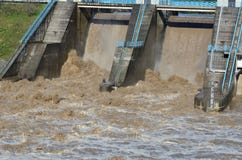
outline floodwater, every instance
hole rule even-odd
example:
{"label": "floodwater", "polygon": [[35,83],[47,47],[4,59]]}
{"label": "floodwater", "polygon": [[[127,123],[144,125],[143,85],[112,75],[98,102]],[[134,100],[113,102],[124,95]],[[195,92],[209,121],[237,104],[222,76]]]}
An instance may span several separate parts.
{"label": "floodwater", "polygon": [[[0,82],[0,159],[54,159],[93,160],[97,159],[110,160],[143,160],[162,159],[166,160],[181,159],[225,159],[242,159],[242,95],[235,98],[230,108],[221,113],[207,113],[193,108],[193,102],[194,96],[202,85],[202,74],[189,74],[203,72],[206,59],[206,47],[211,39],[212,30],[202,29],[167,28],[164,43],[162,50],[161,65],[159,69],[160,75],[149,70],[146,71],[145,80],[137,82],[136,85],[118,89],[110,93],[104,92],[99,92],[99,83],[108,76],[113,60],[113,56],[115,49],[115,42],[124,40],[128,25],[112,24],[90,24],[85,51],[83,59],[92,61],[83,62],[76,55],[75,51],[72,51],[62,69],[60,77],[50,80],[39,77],[33,82],[25,80],[14,82],[4,81]],[[172,46],[175,41],[176,47]],[[188,83],[192,81],[194,84]]]}
{"label": "floodwater", "polygon": [[91,62],[83,62],[78,59],[74,51],[69,54],[69,57],[62,69],[61,77],[50,80],[38,77],[36,81],[32,82],[25,80],[14,82],[10,82],[6,81],[0,82],[0,159],[83,159],[93,160],[97,159],[124,160],[128,159],[133,160],[168,159],[242,159],[242,118],[241,114],[242,108],[242,97],[236,97],[230,108],[221,113],[207,113],[193,108],[193,98],[201,84],[191,84],[187,81],[181,78],[174,76],[166,81],[160,80],[159,75],[147,69],[145,81],[139,81],[136,85],[118,89],[110,93],[100,93],[98,90],[102,78],[107,75],[106,71],[101,69]]}

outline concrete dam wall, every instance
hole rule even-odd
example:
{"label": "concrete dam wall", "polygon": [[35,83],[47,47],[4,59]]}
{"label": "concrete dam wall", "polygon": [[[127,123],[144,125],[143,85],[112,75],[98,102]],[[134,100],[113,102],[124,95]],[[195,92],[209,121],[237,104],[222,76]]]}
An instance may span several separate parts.
{"label": "concrete dam wall", "polygon": [[[48,44],[44,52],[38,58],[39,63],[36,63],[36,71],[30,71],[34,74],[27,75],[27,79],[31,79],[35,76],[41,75],[47,78],[58,77],[63,64],[67,57],[68,51],[73,48],[77,50],[79,56],[85,61],[92,61],[100,67],[110,73],[117,48],[116,41],[127,41],[132,34],[129,27],[131,24],[131,30],[136,21],[135,16],[131,18],[135,10],[131,12],[109,12],[100,10],[86,9],[79,9],[75,10],[71,9],[72,13],[69,25],[66,23],[68,29],[63,34],[62,40],[57,42],[44,38],[42,44]],[[212,29],[172,27],[168,26],[164,28],[161,19],[155,11],[150,10],[150,14],[151,18],[149,24],[143,26],[143,29],[146,29],[147,36],[143,36],[144,46],[134,49],[130,62],[128,62],[127,72],[123,85],[132,85],[140,80],[144,80],[146,70],[151,69],[159,73],[161,79],[168,79],[174,75],[178,76],[187,80],[192,83],[201,81],[205,66],[207,54],[207,45],[211,43]],[[18,69],[10,69],[9,73],[15,72],[10,76],[18,75],[19,78],[26,78],[25,74],[28,70],[29,66],[37,60],[31,60],[31,52],[29,58],[26,58],[26,62],[23,62],[24,69],[18,71]],[[53,17],[57,14],[60,18],[58,6],[65,5],[64,3],[57,3],[55,10]],[[56,33],[51,28],[51,24],[49,31],[47,30],[46,35]],[[17,65],[19,61],[13,63],[12,68]],[[56,28],[55,23],[53,23],[53,28]],[[50,21],[54,21],[58,18],[54,18]],[[50,38],[54,38],[54,36],[49,36]],[[140,7],[136,6],[136,10]]]}
{"label": "concrete dam wall", "polygon": [[212,29],[192,28],[168,27],[167,27],[165,32],[165,36],[161,53],[161,61],[159,69],[161,79],[167,79],[173,75],[176,75],[185,79],[192,83],[197,82],[201,82],[199,78],[203,78],[200,75],[204,73],[206,63],[207,53],[207,46],[211,43],[212,33]]}
{"label": "concrete dam wall", "polygon": [[[131,61],[125,82],[128,84],[133,84],[139,80],[143,80],[144,78],[145,70],[149,68],[160,73],[160,78],[165,80],[175,75],[185,79],[192,83],[202,82],[202,77],[205,68],[207,55],[207,47],[211,42],[212,32],[212,28],[201,28],[167,27],[165,29],[161,23],[160,17],[154,17],[151,24],[145,47],[139,50],[136,54],[135,61]],[[116,43],[118,41],[123,41],[127,32],[128,24],[123,22],[123,20],[128,21],[129,19],[129,15],[119,15],[111,13],[97,13],[90,22],[90,24],[86,39],[85,51],[83,56],[83,60],[90,60],[97,64],[100,67],[110,72],[115,51]]]}
{"label": "concrete dam wall", "polygon": [[90,22],[90,24],[86,39],[86,45],[84,51],[83,60],[86,60],[84,61],[90,60],[97,64],[100,67],[110,72],[111,68],[115,51],[116,43],[118,41],[124,41],[127,30],[128,25],[124,21],[128,22],[130,15],[121,15],[113,14],[101,13],[97,13]]}
{"label": "concrete dam wall", "polygon": [[[63,43],[71,42],[76,34],[80,38],[74,47],[71,43],[69,48],[77,48],[79,58],[75,51],[68,53],[68,57],[61,69],[60,77],[49,80],[39,76],[35,81],[21,80],[16,82],[0,81],[0,106],[1,117],[0,126],[0,159],[114,159],[130,159],[134,160],[149,159],[240,159],[242,151],[241,143],[242,129],[242,118],[241,114],[242,108],[242,97],[237,97],[234,102],[234,109],[221,114],[204,113],[193,109],[194,96],[201,85],[192,84],[178,77],[173,77],[167,81],[159,79],[164,72],[157,74],[150,70],[146,72],[145,80],[128,87],[121,87],[111,92],[100,92],[97,87],[106,73],[101,67],[109,71],[113,58],[113,51],[116,45],[114,41],[123,39],[128,26],[127,20],[116,20],[116,14],[107,13],[107,17],[97,20],[97,14],[87,22],[84,16],[79,14],[79,24],[72,37],[67,35]],[[201,72],[196,68],[192,69],[182,62],[187,58],[193,58],[198,52],[206,56],[207,52],[199,51],[201,43],[208,43],[205,36],[208,30],[201,29],[168,27],[164,31],[158,17],[153,19],[144,48],[138,48],[135,56],[131,62],[128,77],[141,76],[136,79],[142,79],[143,70],[150,67],[158,72],[163,64],[170,59],[170,64],[164,67],[175,67],[171,75],[177,74],[176,70],[183,69],[182,71],[191,75],[195,75]],[[62,61],[66,54],[61,44],[48,44],[50,48],[46,50],[50,55],[43,55],[43,60],[49,60],[38,68],[43,69]],[[92,59],[98,66],[90,62],[84,62],[80,57],[87,61]],[[195,60],[205,64],[198,56]],[[175,41],[168,45],[171,38]],[[184,37],[191,37],[191,41]],[[192,63],[192,59],[188,59]]]}

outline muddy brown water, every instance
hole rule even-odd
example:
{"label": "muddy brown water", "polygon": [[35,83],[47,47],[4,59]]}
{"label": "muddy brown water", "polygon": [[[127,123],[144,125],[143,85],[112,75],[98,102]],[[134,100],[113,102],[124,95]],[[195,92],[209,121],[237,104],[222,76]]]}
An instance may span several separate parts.
{"label": "muddy brown water", "polygon": [[[87,39],[85,53],[83,58],[86,62],[81,61],[76,55],[75,51],[72,51],[62,69],[60,77],[50,80],[39,77],[33,82],[22,80],[17,82],[1,81],[0,87],[0,159],[21,159],[25,160],[38,159],[59,159],[88,160],[103,159],[118,160],[135,159],[139,160],[162,159],[166,160],[181,159],[242,159],[242,115],[242,96],[236,96],[230,108],[221,113],[207,113],[193,108],[193,100],[198,88],[202,86],[202,74],[206,58],[203,54],[208,43],[211,38],[211,30],[197,29],[167,28],[162,51],[162,61],[158,70],[163,75],[147,70],[144,81],[139,81],[133,86],[118,89],[110,93],[102,93],[98,92],[99,84],[103,78],[108,76],[113,59],[116,41],[124,40],[127,26],[113,25],[91,24]],[[176,48],[172,45],[171,41],[176,41]],[[199,74],[187,74],[188,70]],[[195,80],[196,84],[188,83]],[[181,60],[178,64],[177,57]]]}
{"label": "muddy brown water", "polygon": [[230,108],[221,113],[207,113],[193,108],[193,98],[196,93],[199,85],[190,84],[187,80],[174,76],[165,81],[160,79],[158,74],[148,69],[144,81],[139,81],[136,85],[118,89],[110,93],[100,93],[98,90],[98,85],[107,71],[101,69],[91,62],[83,62],[78,59],[73,50],[62,69],[62,73],[60,78],[50,80],[38,77],[36,81],[32,82],[25,80],[14,82],[4,81],[0,82],[0,159],[110,159],[114,160],[133,159],[222,159],[242,159],[242,118],[241,114],[242,108],[242,97],[236,97]]}

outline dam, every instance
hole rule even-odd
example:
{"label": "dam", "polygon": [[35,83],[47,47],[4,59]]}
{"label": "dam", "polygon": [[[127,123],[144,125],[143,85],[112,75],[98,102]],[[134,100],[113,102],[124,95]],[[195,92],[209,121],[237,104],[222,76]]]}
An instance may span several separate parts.
{"label": "dam", "polygon": [[[127,86],[135,84],[140,80],[144,80],[145,72],[148,69],[158,72],[161,79],[168,79],[173,75],[186,79],[192,83],[201,82],[204,77],[200,92],[194,97],[194,104],[195,108],[200,108],[206,111],[220,111],[224,109],[229,105],[236,93],[241,65],[241,56],[240,51],[241,19],[240,1],[225,3],[219,2],[207,2],[171,1],[171,3],[160,1],[142,1],[138,2],[134,1],[90,1],[64,2],[52,0],[46,6],[39,16],[23,37],[18,48],[9,61],[1,68],[0,78],[16,80],[24,79],[33,80],[38,76],[43,76],[46,78],[52,78],[60,76],[61,69],[68,56],[67,54],[70,49],[76,49],[79,57],[86,61],[91,60],[100,67],[107,70],[110,74],[103,77],[103,81],[100,81],[100,90],[109,91],[121,86]],[[185,16],[187,12],[203,13],[198,16],[191,17]],[[186,42],[185,45],[179,42]]]}
{"label": "dam", "polygon": [[[22,39],[21,45],[17,49],[10,61],[3,63],[0,85],[0,159],[50,159],[117,160],[192,159],[196,160],[205,159],[227,159],[240,160],[242,156],[242,104],[242,96],[237,94],[226,109],[219,113],[210,111],[216,111],[215,107],[221,99],[217,99],[218,88],[222,87],[226,62],[230,54],[228,49],[239,8],[234,7],[219,9],[214,8],[215,3],[202,3],[203,7],[187,5],[182,7],[180,2],[173,2],[173,6],[166,5],[142,6],[131,1],[126,1],[126,5],[121,5],[115,0],[115,4],[105,3],[90,3],[91,1],[68,3],[60,1],[51,1],[36,20]],[[131,18],[140,20],[137,15],[144,18],[150,17],[150,12],[154,13],[150,21],[138,22],[135,29],[136,20],[130,22]],[[111,85],[111,92],[100,92],[100,84]],[[214,34],[218,32],[216,26],[221,12],[221,26],[218,38]],[[123,74],[111,74],[114,66]],[[128,68],[128,61],[119,62],[116,55],[121,55],[122,60],[130,60]],[[214,90],[207,81],[211,80],[203,77],[212,77]],[[149,27],[148,31],[143,34],[132,31],[144,30]],[[223,26],[230,23],[234,25],[229,28]],[[210,98],[212,92],[215,96],[213,102]],[[228,88],[227,79],[224,84],[224,88]],[[225,18],[232,15],[231,22]],[[238,64],[240,52],[236,56]],[[208,112],[198,109],[194,109],[194,103],[196,108],[201,108]],[[118,82],[113,86],[112,79]],[[124,81],[122,77],[127,69]],[[191,12],[186,10],[193,10],[199,14]],[[217,46],[213,43],[217,38]],[[155,1],[146,1],[153,4]],[[135,13],[132,12],[134,4]],[[210,104],[214,104],[212,109]]]}

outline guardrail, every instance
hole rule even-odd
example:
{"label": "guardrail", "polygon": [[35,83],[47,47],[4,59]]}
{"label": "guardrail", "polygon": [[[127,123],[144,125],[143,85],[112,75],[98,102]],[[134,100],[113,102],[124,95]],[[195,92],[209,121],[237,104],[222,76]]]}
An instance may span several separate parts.
{"label": "guardrail", "polygon": [[138,48],[144,46],[144,41],[131,42],[121,41],[117,41],[116,43],[116,47],[123,47],[134,48]]}
{"label": "guardrail", "polygon": [[[232,46],[228,45],[218,46],[214,46],[210,44],[208,46],[208,52],[212,52],[212,50],[215,52],[228,52],[229,54],[230,48]],[[238,50],[237,51],[241,53],[242,53],[242,46],[238,47]]]}
{"label": "guardrail", "polygon": [[25,48],[27,43],[36,31],[41,23],[42,23],[44,19],[49,12],[53,6],[57,1],[58,0],[51,0],[45,7],[39,15],[31,26],[22,38],[21,41],[21,42],[17,49],[13,55],[9,60],[7,64],[2,68],[1,67],[0,74],[0,79],[2,79],[12,65],[18,57],[22,53]]}
{"label": "guardrail", "polygon": [[89,3],[94,3],[107,4],[139,4],[139,2],[137,3],[136,0],[76,0],[76,2]]}
{"label": "guardrail", "polygon": [[[182,6],[197,7],[213,7],[217,6],[217,2],[215,1],[207,2],[209,1],[196,1],[182,0],[183,1],[177,0],[171,0],[169,5],[174,6]],[[168,4],[163,4],[166,5]]]}
{"label": "guardrail", "polygon": [[[86,3],[90,3],[109,4],[145,4],[143,3],[158,5],[172,6],[187,7],[204,7],[213,8],[217,6],[222,6],[224,7],[229,6],[233,7],[235,6],[237,7],[242,6],[242,2],[230,2],[226,1],[222,2],[217,2],[217,0],[207,1],[188,0],[154,0],[149,1],[149,2],[145,0],[71,0],[74,2]],[[59,0],[62,1],[69,1],[67,0]]]}
{"label": "guardrail", "polygon": [[[236,45],[236,50],[234,54],[235,54],[234,57],[231,57],[232,52],[234,49],[233,50],[234,44],[234,43],[236,40],[237,34],[236,36],[237,32],[237,29],[239,24],[241,11],[241,6],[238,11],[236,22],[234,29],[233,37],[232,40],[230,48],[229,55],[226,65],[226,67],[222,83],[222,90],[224,91],[225,84],[226,82],[227,74],[232,74],[231,72],[233,72],[231,69],[230,73],[228,73],[229,69],[230,61],[231,58],[236,58],[237,47]],[[229,92],[230,87],[229,89],[229,86],[231,84],[228,84],[228,88],[227,88]],[[230,79],[229,82],[227,83],[230,83]],[[240,31],[239,33],[241,33]]]}
{"label": "guardrail", "polygon": [[[161,5],[170,6],[189,7],[215,7],[217,6],[217,2],[216,0],[212,1],[205,1],[187,0],[158,0],[148,1],[150,2],[143,0],[58,0],[61,1],[70,1],[82,3],[86,3],[108,4],[143,4],[145,3],[150,4]],[[5,2],[29,2],[33,3],[35,2],[40,3],[40,2],[44,3],[50,2],[50,0],[0,0],[0,1]],[[225,6],[237,6],[238,4],[236,5],[236,2],[226,2],[224,3],[219,3],[220,7],[221,5]]]}
{"label": "guardrail", "polygon": [[164,5],[171,6],[181,6],[198,7],[214,7],[218,4],[217,3],[216,1],[204,1],[186,0],[158,0],[153,2],[153,1],[148,2],[146,1],[138,0],[140,1],[132,0],[73,0],[77,2],[88,3],[92,3],[109,4],[141,4],[145,3],[150,4]]}
{"label": "guardrail", "polygon": [[[186,7],[204,7],[213,8],[217,6],[225,6],[223,7],[229,6],[233,7],[235,6],[237,7],[242,6],[242,3],[240,2],[217,2],[216,0],[208,1],[187,0],[152,0],[148,2],[144,0],[57,0],[60,1],[70,1],[82,3],[87,3],[92,4],[90,3],[105,4],[142,4],[146,2],[147,4],[162,5],[167,6]],[[47,3],[51,1],[52,0],[0,0],[0,2],[22,2],[41,3]]]}
{"label": "guardrail", "polygon": [[234,71],[236,59],[237,57],[236,58],[239,47],[240,49],[239,45],[241,40],[242,26],[241,24],[240,27],[240,28],[238,40],[235,52],[233,59],[232,68],[230,75],[228,87],[228,91],[229,90],[231,89],[231,85],[233,80]]}
{"label": "guardrail", "polygon": [[57,1],[58,0],[51,0],[38,16],[31,26],[30,26],[28,30],[23,37],[22,36],[21,42],[27,43],[30,39],[31,37],[36,31],[40,25],[44,20],[48,13],[49,13],[53,6]]}
{"label": "guardrail", "polygon": [[136,18],[136,23],[134,29],[134,30],[132,38],[132,42],[137,42],[140,31],[143,21],[144,14],[146,9],[147,4],[145,3],[144,5],[140,5],[140,6],[137,19]]}
{"label": "guardrail", "polygon": [[0,2],[14,2],[12,3],[17,2],[22,3],[20,2],[26,3],[24,2],[28,3],[26,2],[31,3],[47,3],[51,1],[52,0],[0,0]]}

